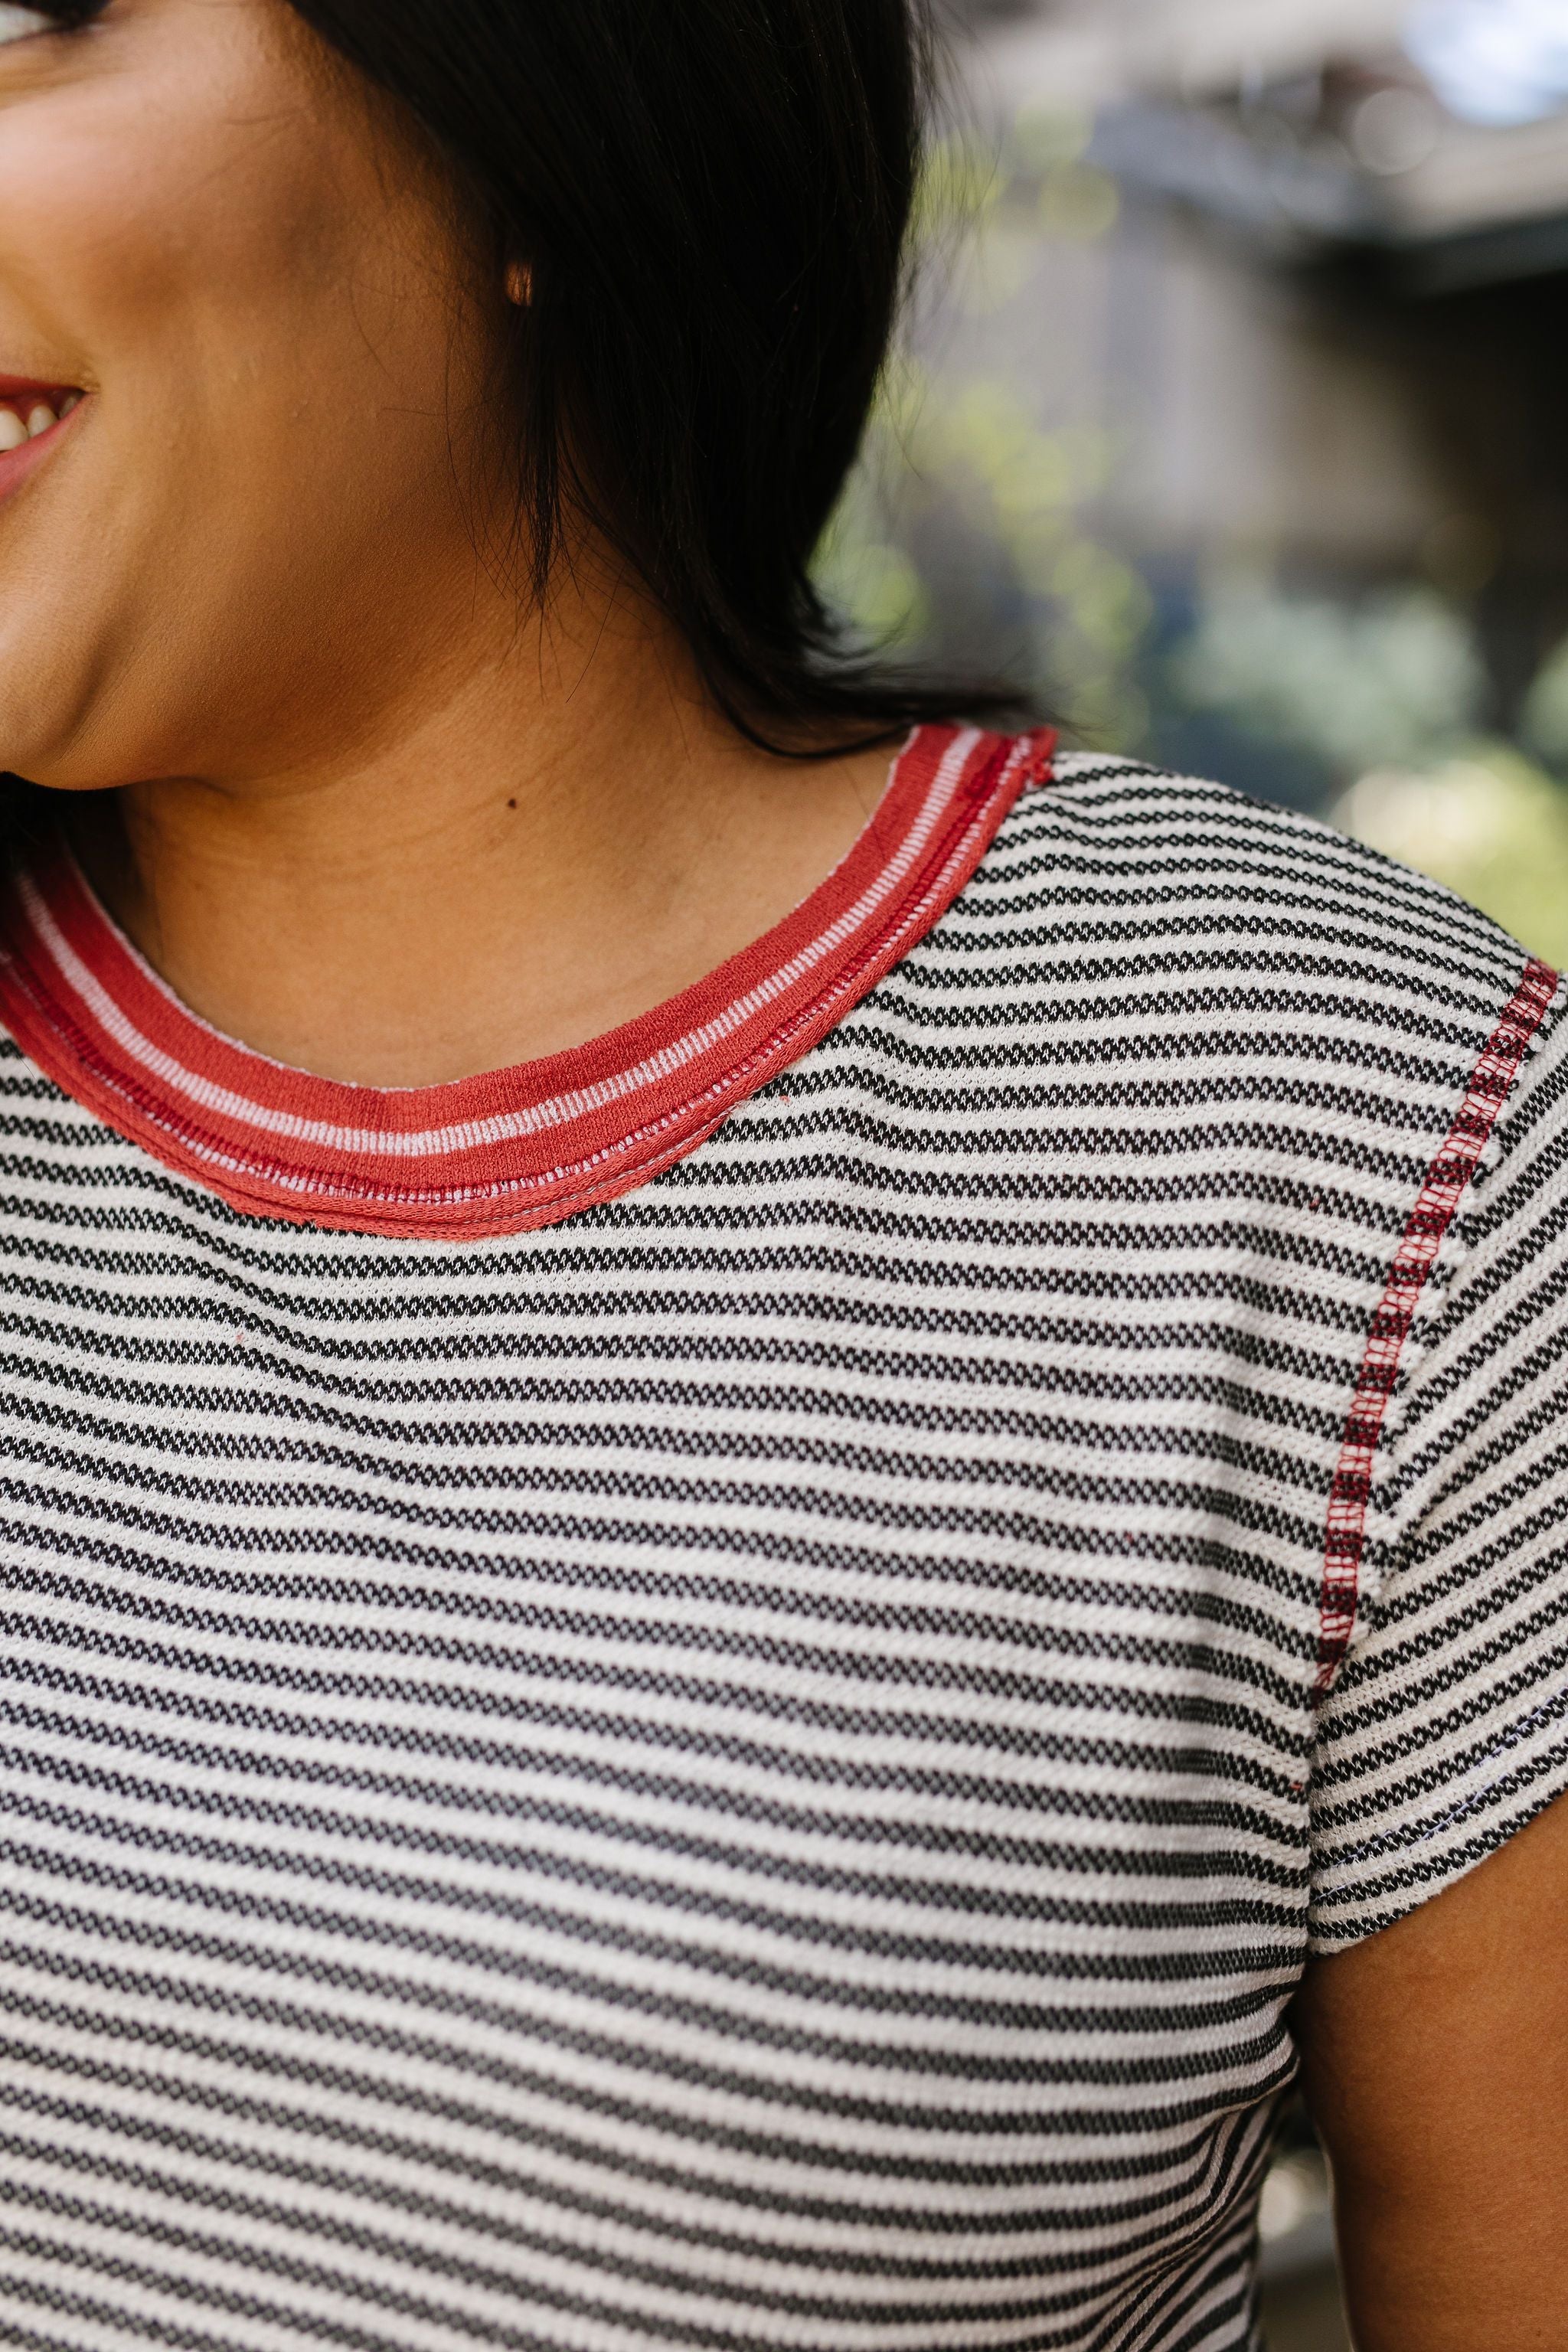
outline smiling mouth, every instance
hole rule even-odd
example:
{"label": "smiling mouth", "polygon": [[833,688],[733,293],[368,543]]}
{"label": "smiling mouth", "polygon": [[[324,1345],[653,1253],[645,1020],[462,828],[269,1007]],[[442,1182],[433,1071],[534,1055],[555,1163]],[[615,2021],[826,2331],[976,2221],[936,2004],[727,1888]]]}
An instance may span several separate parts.
{"label": "smiling mouth", "polygon": [[79,406],[84,396],[79,389],[70,386],[17,385],[0,387],[0,457],[16,451],[56,428]]}

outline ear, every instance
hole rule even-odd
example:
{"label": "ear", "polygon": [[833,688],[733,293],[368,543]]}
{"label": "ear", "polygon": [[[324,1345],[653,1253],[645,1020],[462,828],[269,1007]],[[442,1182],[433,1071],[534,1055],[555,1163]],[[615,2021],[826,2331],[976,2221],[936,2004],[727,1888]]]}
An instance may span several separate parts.
{"label": "ear", "polygon": [[506,267],[505,286],[508,299],[514,306],[521,308],[530,306],[532,295],[532,273],[531,266],[521,261],[512,261]]}

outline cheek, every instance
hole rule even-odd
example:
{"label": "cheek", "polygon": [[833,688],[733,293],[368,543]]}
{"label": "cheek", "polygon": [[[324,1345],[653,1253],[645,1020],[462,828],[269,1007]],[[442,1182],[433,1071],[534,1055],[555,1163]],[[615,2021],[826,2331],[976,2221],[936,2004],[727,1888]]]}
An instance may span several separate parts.
{"label": "cheek", "polygon": [[260,356],[279,358],[290,327],[330,278],[344,276],[348,259],[330,199],[330,182],[300,131],[288,122],[253,131],[214,121],[209,109],[139,110],[128,103],[74,109],[69,125],[52,122],[47,106],[0,117],[0,336],[55,343],[79,361],[92,387],[108,391],[174,364],[185,366],[204,346],[244,377]]}
{"label": "cheek", "polygon": [[434,290],[429,226],[350,126],[335,126],[289,92],[231,91],[159,75],[148,103],[127,83],[17,107],[0,116],[0,367],[70,378],[99,395],[79,490],[54,518],[63,533],[108,552],[95,534],[114,523],[120,542],[156,534],[158,572],[167,582],[288,551],[298,591],[309,594],[310,544],[298,483],[310,482],[310,520],[327,575],[335,537],[415,518],[450,490],[451,306]]}
{"label": "cheek", "polygon": [[[326,121],[295,92],[219,89],[162,69],[140,93],[126,77],[0,110],[0,368],[78,381],[95,394],[93,415],[28,513],[0,514],[0,721],[79,735],[99,775],[174,753],[161,738],[174,730],[181,757],[221,710],[249,725],[285,677],[309,684],[325,664],[360,660],[345,614],[377,615],[387,631],[418,618],[420,580],[443,563],[474,565],[471,535],[449,441],[468,372],[452,345],[453,304],[440,288],[454,261],[432,206],[375,157],[358,126]],[[19,694],[22,646],[29,646],[29,696]],[[38,677],[38,644],[47,645],[49,680]]]}

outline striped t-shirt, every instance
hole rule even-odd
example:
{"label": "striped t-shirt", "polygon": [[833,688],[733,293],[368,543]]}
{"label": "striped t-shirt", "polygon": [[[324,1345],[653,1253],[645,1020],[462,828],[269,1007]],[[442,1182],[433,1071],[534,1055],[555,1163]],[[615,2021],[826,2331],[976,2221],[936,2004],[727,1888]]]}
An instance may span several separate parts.
{"label": "striped t-shirt", "polygon": [[860,845],[795,915],[698,988],[581,1051],[453,1087],[379,1093],[289,1072],[199,1024],[118,934],[63,853],[16,872],[0,934],[0,2342],[61,2352],[1231,2352],[1255,2344],[1257,2192],[1293,2053],[1285,2012],[1307,1958],[1361,1938],[1449,1885],[1568,1785],[1568,1029],[1555,977],[1448,894],[1307,820],[1142,766],[938,729],[913,739]]}

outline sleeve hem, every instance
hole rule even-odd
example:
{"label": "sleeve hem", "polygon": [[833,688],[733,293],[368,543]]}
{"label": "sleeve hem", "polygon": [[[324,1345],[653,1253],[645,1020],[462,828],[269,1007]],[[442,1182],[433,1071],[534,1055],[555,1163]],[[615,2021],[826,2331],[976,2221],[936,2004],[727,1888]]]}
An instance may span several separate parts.
{"label": "sleeve hem", "polygon": [[[1375,1839],[1345,1859],[1355,1878],[1336,1887],[1332,1865],[1314,1898],[1309,1916],[1308,1955],[1319,1958],[1344,1950],[1406,1917],[1466,1877],[1561,1799],[1568,1801],[1568,1683],[1509,1727],[1480,1762],[1471,1784],[1436,1816]],[[1383,1866],[1369,1872],[1364,1864],[1375,1858]]]}

